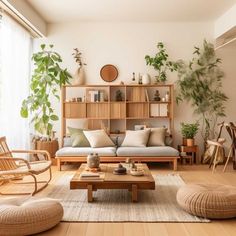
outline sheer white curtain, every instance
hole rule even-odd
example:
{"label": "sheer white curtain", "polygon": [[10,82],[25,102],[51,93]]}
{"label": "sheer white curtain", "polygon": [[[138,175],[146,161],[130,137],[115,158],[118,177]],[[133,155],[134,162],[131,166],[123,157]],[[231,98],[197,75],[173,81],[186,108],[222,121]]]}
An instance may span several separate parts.
{"label": "sheer white curtain", "polygon": [[20,116],[20,111],[22,100],[28,96],[29,92],[30,63],[31,43],[31,38],[29,33],[9,16],[2,14],[0,25],[0,136],[6,136],[10,147],[15,149],[18,148],[22,149],[29,148],[29,135],[30,133],[28,120],[24,119]]}

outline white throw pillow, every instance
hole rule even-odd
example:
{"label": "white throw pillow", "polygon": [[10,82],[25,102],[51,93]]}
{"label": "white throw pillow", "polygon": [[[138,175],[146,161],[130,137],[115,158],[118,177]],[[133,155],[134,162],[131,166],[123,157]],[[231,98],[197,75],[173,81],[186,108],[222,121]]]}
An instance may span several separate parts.
{"label": "white throw pillow", "polygon": [[151,128],[151,130],[147,146],[165,146],[165,141],[166,131],[167,129],[163,127],[159,127],[157,128]]}
{"label": "white throw pillow", "polygon": [[104,147],[108,147],[115,146],[115,145],[104,130],[94,130],[90,131],[84,131],[83,130],[84,134],[89,142],[91,147],[95,148]]}
{"label": "white throw pillow", "polygon": [[126,135],[123,142],[121,146],[126,147],[145,147],[147,144],[150,132],[150,129],[146,129],[144,130],[137,130],[139,131],[128,130],[126,131]]}

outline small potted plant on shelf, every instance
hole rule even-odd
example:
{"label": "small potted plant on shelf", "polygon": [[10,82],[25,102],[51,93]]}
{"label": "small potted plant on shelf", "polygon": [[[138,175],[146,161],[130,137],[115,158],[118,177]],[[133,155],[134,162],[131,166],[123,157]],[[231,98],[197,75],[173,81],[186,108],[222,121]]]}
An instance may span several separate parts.
{"label": "small potted plant on shelf", "polygon": [[162,42],[158,42],[157,46],[158,52],[154,55],[156,56],[152,57],[148,55],[145,56],[146,64],[152,66],[157,72],[158,73],[157,76],[155,76],[157,84],[159,82],[166,82],[167,78],[167,71],[171,71],[172,72],[177,70],[177,63],[168,60],[169,56],[163,43]]}
{"label": "small potted plant on shelf", "polygon": [[30,83],[30,95],[23,101],[20,113],[23,118],[28,118],[30,112],[32,117],[31,121],[34,125],[34,129],[36,133],[33,139],[34,144],[36,149],[47,150],[51,155],[53,157],[58,148],[58,140],[54,136],[55,132],[53,130],[53,123],[59,119],[54,110],[51,103],[51,98],[55,97],[59,100],[60,98],[58,94],[60,87],[68,83],[71,77],[71,76],[66,69],[62,69],[59,64],[62,62],[61,56],[56,52],[52,51],[53,45],[50,45],[48,50],[46,49],[46,45],[42,43],[41,47],[41,51],[33,54],[32,59],[34,63],[35,67]]}
{"label": "small potted plant on shelf", "polygon": [[197,122],[195,123],[181,123],[181,131],[183,138],[183,145],[188,146],[194,146],[194,138],[196,135],[198,131],[199,125],[199,123]]}

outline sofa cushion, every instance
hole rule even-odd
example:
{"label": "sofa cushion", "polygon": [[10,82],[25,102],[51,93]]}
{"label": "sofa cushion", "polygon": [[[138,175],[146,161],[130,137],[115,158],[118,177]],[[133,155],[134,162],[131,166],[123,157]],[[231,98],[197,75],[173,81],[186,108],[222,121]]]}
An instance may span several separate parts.
{"label": "sofa cushion", "polygon": [[63,140],[63,147],[71,147],[72,145],[72,141],[71,137],[64,137]]}
{"label": "sofa cushion", "polygon": [[120,145],[123,147],[145,147],[148,141],[149,136],[150,132],[150,129],[146,129],[144,130],[138,130],[136,131],[132,130],[128,130],[126,131],[126,135],[122,144]]}
{"label": "sofa cushion", "polygon": [[85,136],[83,132],[83,129],[79,129],[70,127],[67,127],[71,138],[72,140],[72,147],[90,147],[90,143],[89,142]]}
{"label": "sofa cushion", "polygon": [[148,141],[147,146],[165,146],[165,141],[166,131],[167,129],[163,127],[159,127],[155,128],[151,128],[151,130]]}
{"label": "sofa cushion", "polygon": [[106,147],[110,147],[115,146],[115,145],[107,134],[104,130],[93,130],[91,131],[84,131],[84,135],[85,135],[89,142],[91,147],[95,148]]}
{"label": "sofa cushion", "polygon": [[143,157],[148,156],[158,157],[158,156],[162,157],[179,156],[179,152],[175,148],[167,146],[163,146],[159,147],[119,147],[117,150],[117,156],[132,156],[136,157],[141,156]]}
{"label": "sofa cushion", "polygon": [[56,157],[65,156],[86,156],[91,153],[98,153],[98,155],[105,156],[116,156],[116,148],[114,147],[106,147],[100,148],[82,147],[64,147],[60,149],[56,152]]}

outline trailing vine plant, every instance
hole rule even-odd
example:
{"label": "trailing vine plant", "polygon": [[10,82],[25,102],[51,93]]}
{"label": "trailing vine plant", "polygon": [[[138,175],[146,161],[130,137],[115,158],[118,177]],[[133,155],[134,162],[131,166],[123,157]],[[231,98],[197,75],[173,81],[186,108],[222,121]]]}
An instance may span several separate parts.
{"label": "trailing vine plant", "polygon": [[35,67],[31,80],[30,85],[30,95],[23,101],[20,113],[23,118],[28,118],[29,114],[32,114],[32,119],[31,121],[34,125],[34,129],[38,132],[44,136],[46,136],[48,140],[52,137],[53,126],[53,122],[59,119],[52,106],[51,102],[51,98],[54,97],[60,100],[58,93],[61,87],[69,82],[71,76],[66,69],[62,69],[59,64],[62,62],[61,56],[57,52],[53,51],[53,45],[49,45],[48,51],[45,44],[41,44],[41,51],[33,54],[32,59],[34,63]]}
{"label": "trailing vine plant", "polygon": [[222,90],[222,79],[224,75],[223,71],[220,69],[219,64],[221,63],[221,59],[216,57],[216,56],[213,44],[209,43],[205,40],[204,40],[202,48],[195,47],[193,60],[187,63],[181,60],[177,62],[178,68],[178,72],[177,89],[178,93],[176,99],[178,103],[184,100],[190,103],[194,109],[194,114],[200,115],[202,122],[202,126],[201,133],[203,138],[205,142],[209,139],[215,138],[216,134],[216,127],[218,119],[225,116],[225,103],[228,98]]}

